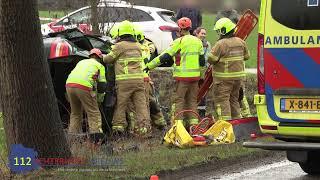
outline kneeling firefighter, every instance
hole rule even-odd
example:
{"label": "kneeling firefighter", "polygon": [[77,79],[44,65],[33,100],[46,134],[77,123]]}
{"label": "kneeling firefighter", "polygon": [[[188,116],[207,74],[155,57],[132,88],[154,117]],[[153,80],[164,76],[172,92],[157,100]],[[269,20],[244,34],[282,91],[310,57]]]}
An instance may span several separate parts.
{"label": "kneeling firefighter", "polygon": [[69,76],[66,82],[66,88],[71,108],[69,131],[70,134],[77,134],[81,133],[82,129],[83,109],[87,114],[88,118],[89,130],[89,134],[98,136],[98,134],[102,133],[101,125],[102,123],[101,115],[98,104],[103,102],[105,94],[106,86],[105,68],[103,64],[102,57],[103,59],[102,52],[98,49],[92,49],[90,52],[90,59],[80,61],[72,71]]}
{"label": "kneeling firefighter", "polygon": [[[175,107],[174,112],[177,113],[181,112],[183,110],[190,110],[197,111],[197,96],[199,88],[198,85],[199,81],[201,78],[201,67],[205,67],[205,59],[204,55],[203,46],[201,40],[194,36],[190,35],[189,31],[192,27],[192,23],[190,19],[185,17],[178,20],[178,25],[180,28],[180,33],[182,36],[174,41],[171,46],[171,47],[166,50],[159,56],[147,64],[146,71],[153,69],[158,66],[169,61],[173,61],[173,58],[175,58],[174,67],[175,89]],[[187,122],[183,123],[187,126],[198,124],[198,119],[192,116],[192,114],[187,114],[184,118]]]}
{"label": "kneeling firefighter", "polygon": [[[158,128],[163,129],[167,124],[161,111],[159,102],[155,96],[155,92],[153,84],[149,75],[149,73],[144,72],[144,81],[146,93],[146,100],[148,108],[151,111],[148,111],[148,117],[150,117],[152,124]],[[141,48],[143,57],[143,61],[144,65],[148,63],[150,60],[151,56],[155,51],[155,47],[153,43],[145,39],[144,33],[141,27],[137,26],[135,26],[135,33],[137,41],[141,44]],[[128,112],[130,120],[131,126],[134,126],[134,123],[136,118],[136,114],[134,110],[132,103],[129,107]]]}
{"label": "kneeling firefighter", "polygon": [[236,25],[228,18],[222,18],[217,21],[214,30],[220,35],[220,39],[213,48],[210,55],[208,59],[209,63],[213,64],[213,77],[215,81],[213,87],[215,109],[219,120],[229,120],[234,119],[241,118],[239,100],[239,91],[244,79],[246,75],[245,70],[245,65],[244,61],[249,59],[250,56],[246,42],[239,38],[234,36],[234,33]]}
{"label": "kneeling firefighter", "polygon": [[116,133],[123,134],[127,130],[128,126],[126,119],[126,112],[129,104],[131,103],[134,105],[137,116],[136,122],[133,134],[140,137],[147,137],[151,132],[151,127],[147,109],[145,91],[144,81],[143,66],[144,68],[143,62],[142,53],[140,44],[136,41],[135,37],[134,27],[133,23],[126,21],[122,21],[117,27],[117,35],[118,39],[116,43],[112,48],[111,52],[103,58],[105,63],[114,63],[115,65],[116,82],[117,100],[113,120],[112,130]]}

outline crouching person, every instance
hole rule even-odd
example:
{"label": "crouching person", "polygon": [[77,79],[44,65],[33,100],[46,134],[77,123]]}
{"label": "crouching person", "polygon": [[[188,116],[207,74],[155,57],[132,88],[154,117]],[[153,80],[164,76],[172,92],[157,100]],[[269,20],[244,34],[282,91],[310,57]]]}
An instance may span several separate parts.
{"label": "crouching person", "polygon": [[89,130],[90,137],[94,142],[98,142],[101,137],[102,130],[101,127],[102,122],[101,120],[101,116],[98,104],[102,102],[104,98],[106,85],[105,70],[102,60],[102,52],[98,49],[92,49],[90,52],[90,59],[83,60],[79,62],[70,74],[67,80],[66,85],[67,94],[70,102],[71,110],[69,130],[69,134],[77,134],[82,133],[83,109],[87,114],[88,118]]}

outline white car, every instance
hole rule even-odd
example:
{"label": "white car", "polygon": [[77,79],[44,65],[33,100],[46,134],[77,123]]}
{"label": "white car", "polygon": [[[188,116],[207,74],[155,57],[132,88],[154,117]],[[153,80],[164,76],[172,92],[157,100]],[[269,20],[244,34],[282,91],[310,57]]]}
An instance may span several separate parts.
{"label": "white car", "polygon": [[[101,2],[98,6],[98,14],[100,21],[99,25],[101,32],[108,35],[110,28],[116,24],[125,20],[129,20],[136,24],[140,25],[145,33],[146,38],[154,43],[156,47],[157,53],[161,53],[164,50],[169,47],[169,46],[173,40],[172,36],[172,32],[177,30],[178,28],[174,18],[174,12],[169,10],[152,7],[140,6],[133,5],[126,3],[121,3]],[[43,35],[47,35],[48,33],[61,31],[67,29],[78,27],[82,31],[89,34],[92,30],[92,26],[87,22],[90,22],[91,14],[91,9],[89,5],[73,12],[62,18],[57,21],[42,25],[41,29]]]}

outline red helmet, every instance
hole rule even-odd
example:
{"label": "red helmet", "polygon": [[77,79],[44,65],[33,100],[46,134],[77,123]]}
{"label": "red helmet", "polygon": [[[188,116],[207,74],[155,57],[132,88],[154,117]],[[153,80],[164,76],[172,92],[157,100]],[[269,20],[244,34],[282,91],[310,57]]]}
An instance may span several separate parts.
{"label": "red helmet", "polygon": [[178,20],[178,26],[182,29],[188,29],[192,28],[192,22],[189,18],[185,17],[184,17]]}
{"label": "red helmet", "polygon": [[100,50],[96,48],[92,49],[90,52],[90,57],[92,55],[96,55],[100,58],[104,58],[103,57],[101,50]]}

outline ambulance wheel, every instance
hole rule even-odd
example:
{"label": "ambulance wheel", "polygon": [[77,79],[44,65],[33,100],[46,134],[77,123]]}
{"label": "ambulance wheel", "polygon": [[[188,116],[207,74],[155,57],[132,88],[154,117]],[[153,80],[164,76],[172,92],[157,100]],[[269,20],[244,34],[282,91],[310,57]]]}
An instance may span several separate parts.
{"label": "ambulance wheel", "polygon": [[320,175],[320,156],[319,152],[308,152],[308,158],[306,162],[299,163],[299,164],[303,171],[309,174],[310,175]]}

